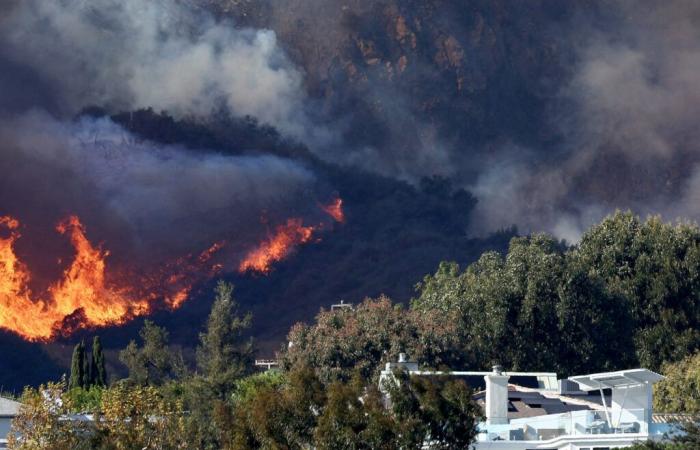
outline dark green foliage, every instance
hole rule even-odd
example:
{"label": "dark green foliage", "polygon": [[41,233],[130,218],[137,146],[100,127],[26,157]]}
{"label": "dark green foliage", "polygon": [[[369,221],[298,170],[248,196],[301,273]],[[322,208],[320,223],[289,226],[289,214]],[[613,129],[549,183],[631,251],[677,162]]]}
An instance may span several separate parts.
{"label": "dark green foliage", "polygon": [[313,326],[298,324],[290,331],[289,340],[292,344],[284,353],[283,364],[286,368],[299,367],[318,367],[318,375],[325,383],[337,380],[349,381],[354,372],[359,372],[364,378],[370,378],[386,353],[397,354],[405,349],[415,335],[404,311],[401,307],[393,305],[389,299],[383,298],[376,301],[365,301],[354,310],[344,309],[333,311],[322,311],[317,317],[317,323]]}
{"label": "dark green foliage", "polygon": [[[418,295],[408,310],[395,306],[386,298],[362,303],[353,311],[321,311],[313,325],[297,324],[287,338],[294,344],[283,352],[285,368],[300,364],[314,367],[324,383],[349,379],[354,370],[360,370],[365,378],[376,376],[380,365],[404,351],[425,367],[483,370],[498,362],[511,370],[554,370],[561,376],[627,368],[640,365],[659,371],[662,363],[675,361],[700,347],[700,231],[696,226],[663,224],[656,217],[644,222],[628,213],[617,213],[591,229],[577,246],[567,247],[547,235],[514,238],[505,257],[495,252],[484,253],[479,260],[463,270],[455,263],[442,262],[434,275],[427,276],[417,287]],[[440,183],[433,181],[426,189],[440,191]]]}
{"label": "dark green foliage", "polygon": [[107,375],[104,354],[99,336],[95,336],[93,339],[92,352],[92,376],[93,384],[97,386],[107,386]]}
{"label": "dark green foliage", "polygon": [[82,341],[74,347],[71,364],[71,373],[69,383],[70,389],[82,388],[86,390],[94,386],[106,387],[106,375],[104,357],[99,337],[95,336],[93,342],[92,353],[88,352],[84,341]]}
{"label": "dark green foliage", "polygon": [[[197,373],[185,375],[180,355],[167,349],[167,332],[147,321],[141,333],[144,343],[141,349],[133,342],[119,355],[129,369],[129,379],[136,384],[162,384],[168,396],[182,401],[188,413],[183,420],[190,440],[195,448],[204,449],[229,448],[232,444],[231,437],[227,430],[231,427],[234,416],[231,399],[240,379],[252,371],[252,340],[242,337],[252,321],[250,314],[239,318],[236,303],[233,297],[233,286],[220,281],[216,289],[216,297],[210,313],[205,332],[200,334],[200,344],[197,349]],[[154,350],[160,346],[160,353]]]}
{"label": "dark green foliage", "polygon": [[197,365],[202,375],[221,399],[232,390],[236,380],[249,373],[252,369],[253,357],[252,341],[243,337],[243,333],[250,327],[252,317],[248,314],[242,317],[238,316],[237,305],[233,297],[233,285],[220,281],[216,288],[216,297],[208,319],[206,331],[200,334],[200,344],[197,349]]}
{"label": "dark green foliage", "polygon": [[476,439],[478,422],[482,420],[481,409],[472,398],[472,390],[461,380],[455,380],[448,377],[432,377],[413,376],[409,377],[407,373],[399,371],[394,374],[394,382],[387,381],[387,389],[391,397],[391,409],[395,417],[398,440],[401,448],[413,448],[418,449],[427,447],[438,449],[467,448]]}
{"label": "dark green foliage", "polygon": [[671,439],[659,442],[657,441],[648,441],[636,444],[628,448],[631,450],[695,450],[700,448],[700,425],[695,422],[689,421],[681,424],[671,435]]}
{"label": "dark green foliage", "polygon": [[168,344],[168,332],[147,319],[139,334],[143,343],[140,347],[134,339],[119,354],[119,359],[127,368],[129,373],[128,380],[132,383],[139,385],[159,385],[169,380],[181,377],[185,369],[182,357],[180,353],[170,348]]}
{"label": "dark green foliage", "polygon": [[609,371],[636,365],[636,359],[632,350],[634,346],[633,337],[634,329],[626,299],[608,291],[600,278],[589,274],[571,264],[559,286],[559,299],[558,306],[560,349],[557,357],[562,376],[586,373],[594,370],[601,371]]}
{"label": "dark green foliage", "polygon": [[314,325],[296,324],[290,332],[288,340],[293,344],[282,352],[282,364],[287,369],[297,366],[314,367],[321,380],[327,383],[337,380],[348,381],[356,371],[365,379],[374,379],[378,367],[402,352],[406,352],[426,365],[436,367],[459,363],[465,360],[462,330],[458,326],[458,321],[450,319],[453,314],[440,311],[413,311],[392,303],[388,298],[382,297],[376,300],[368,299],[352,309],[341,309],[333,311],[320,311]]}
{"label": "dark green foliage", "polygon": [[313,442],[313,436],[317,421],[316,411],[321,411],[326,401],[326,392],[312,370],[305,368],[298,368],[286,374],[283,382],[268,378],[260,379],[253,383],[249,383],[243,391],[238,391],[234,396],[234,410],[233,427],[230,431],[228,439],[233,449],[264,448],[278,448],[297,449],[308,448]]}
{"label": "dark green foliage", "polygon": [[685,224],[674,226],[664,223],[656,216],[644,222],[630,213],[618,213],[594,227],[584,235],[578,248],[573,251],[571,257],[603,280],[611,293],[626,300],[634,323],[636,355],[641,365],[651,368],[659,368],[664,361],[676,361],[700,348],[700,230],[697,226]]}
{"label": "dark green foliage", "polygon": [[654,411],[666,413],[680,413],[695,416],[700,415],[700,351],[677,362],[663,365],[662,373],[666,378],[654,385]]}
{"label": "dark green foliage", "polygon": [[350,383],[344,383],[337,381],[329,385],[326,392],[327,398],[322,414],[318,418],[318,423],[314,433],[314,444],[319,450],[392,449],[396,448],[396,441],[397,437],[391,415],[382,405],[380,395],[375,386],[364,389],[363,380],[359,377],[355,377]]}
{"label": "dark green foliage", "polygon": [[86,388],[93,385],[93,375],[92,358],[91,354],[87,352],[87,347],[83,344],[84,351],[83,362],[83,380],[81,386]]}
{"label": "dark green foliage", "polygon": [[233,416],[227,419],[231,426],[228,440],[235,449],[258,448],[283,448],[292,449],[315,448],[327,450],[344,449],[383,449],[390,450],[423,448],[427,441],[430,448],[467,448],[476,436],[476,425],[481,415],[479,407],[471,398],[472,393],[464,383],[441,380],[437,384],[404,378],[390,389],[393,406],[387,409],[376,382],[365,379],[358,372],[348,381],[335,381],[324,386],[311,369],[300,367],[279,376],[254,376],[239,385],[239,389],[234,397]]}
{"label": "dark green foliage", "polygon": [[85,368],[85,349],[84,342],[80,341],[74,348],[71,363],[71,370],[69,382],[70,388],[80,388],[84,386]]}
{"label": "dark green foliage", "polygon": [[629,213],[618,213],[608,218],[585,234],[579,245],[566,250],[547,235],[513,239],[506,257],[489,252],[461,273],[456,265],[442,264],[436,274],[425,278],[413,307],[419,310],[458,311],[460,323],[469,337],[467,353],[477,357],[470,362],[477,368],[497,362],[515,370],[557,370],[561,376],[583,371],[610,370],[638,364],[658,370],[662,362],[677,360],[700,346],[700,253],[700,230],[695,226],[663,224],[657,217],[644,222]]}

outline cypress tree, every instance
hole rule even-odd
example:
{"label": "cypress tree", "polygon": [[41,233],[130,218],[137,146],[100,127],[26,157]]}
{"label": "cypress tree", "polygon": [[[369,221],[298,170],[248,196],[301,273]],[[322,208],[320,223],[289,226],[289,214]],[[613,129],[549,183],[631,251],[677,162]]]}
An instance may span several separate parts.
{"label": "cypress tree", "polygon": [[92,376],[93,384],[99,386],[106,386],[107,380],[105,361],[99,336],[95,336],[93,340],[92,349]]}
{"label": "cypress tree", "polygon": [[84,344],[81,340],[81,342],[75,346],[73,351],[71,365],[71,373],[69,383],[69,388],[74,388],[83,387],[84,379],[84,369],[85,351]]}
{"label": "cypress tree", "polygon": [[90,387],[93,383],[92,378],[92,360],[91,356],[87,351],[87,347],[83,344],[84,348],[83,369],[83,381],[82,386],[86,389]]}

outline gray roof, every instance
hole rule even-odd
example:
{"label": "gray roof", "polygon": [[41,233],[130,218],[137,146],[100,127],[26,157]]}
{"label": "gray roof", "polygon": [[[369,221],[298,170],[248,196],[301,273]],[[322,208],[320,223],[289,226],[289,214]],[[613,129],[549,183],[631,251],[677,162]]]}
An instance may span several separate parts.
{"label": "gray roof", "polygon": [[17,415],[22,404],[18,402],[4,397],[0,397],[0,415],[5,417],[10,416],[15,416]]}
{"label": "gray roof", "polygon": [[[602,403],[599,393],[591,394],[581,391],[564,395],[541,389],[535,389],[512,384],[508,384],[508,419],[514,419],[583,410],[603,410]],[[485,390],[474,394],[474,398],[483,408],[485,397]],[[608,396],[607,401],[611,400]]]}

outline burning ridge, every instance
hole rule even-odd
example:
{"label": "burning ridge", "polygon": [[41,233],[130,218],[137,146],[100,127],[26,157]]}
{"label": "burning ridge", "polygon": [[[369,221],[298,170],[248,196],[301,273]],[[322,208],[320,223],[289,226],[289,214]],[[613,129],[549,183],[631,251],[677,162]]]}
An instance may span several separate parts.
{"label": "burning ridge", "polygon": [[[158,274],[140,278],[137,288],[125,281],[131,277],[115,275],[109,283],[106,274],[106,262],[109,252],[93,245],[86,236],[85,229],[77,216],[71,216],[57,225],[56,230],[61,234],[68,235],[76,254],[69,267],[65,269],[60,280],[51,285],[46,292],[40,295],[33,293],[29,287],[31,272],[17,257],[14,250],[14,244],[20,237],[18,220],[7,216],[0,218],[0,225],[10,234],[0,239],[0,327],[11,331],[30,341],[47,341],[60,334],[67,335],[80,328],[121,324],[136,316],[147,314],[161,302],[167,307],[176,308],[184,301],[195,278],[206,271],[204,264],[196,265],[183,260],[167,268],[176,270],[175,274],[167,277]],[[201,257],[207,263],[208,259],[205,251]]]}
{"label": "burning ridge", "polygon": [[[198,255],[189,255],[167,264],[159,272],[143,275],[115,271],[108,274],[106,262],[110,252],[90,243],[85,228],[77,216],[70,216],[55,227],[58,233],[68,236],[75,252],[74,260],[63,272],[61,279],[52,284],[44,293],[38,294],[30,290],[31,271],[16,255],[14,245],[21,238],[19,221],[13,217],[3,215],[0,219],[0,289],[0,327],[10,331],[29,341],[48,341],[60,335],[69,335],[77,329],[122,324],[137,316],[147,315],[158,308],[176,309],[186,300],[193,285],[198,281],[209,278],[223,270],[223,264],[213,262],[213,257],[225,247],[225,242],[217,242]],[[284,259],[299,245],[309,242],[316,231],[321,230],[324,225],[304,226],[301,218],[292,218],[277,227],[275,232],[246,254],[238,268],[241,273],[248,272],[269,273],[273,263]],[[342,200],[337,199],[330,206],[322,207],[335,221],[343,222]]]}
{"label": "burning ridge", "polygon": [[[240,264],[239,269],[240,273],[251,271],[266,274],[270,272],[273,263],[284,259],[299,245],[309,242],[313,237],[315,232],[323,228],[322,224],[315,226],[304,226],[301,219],[288,219],[286,223],[278,226],[274,233],[270,235],[255,248],[248,252]],[[344,223],[345,217],[342,208],[342,198],[337,198],[327,205],[319,205],[319,207],[337,222]]]}

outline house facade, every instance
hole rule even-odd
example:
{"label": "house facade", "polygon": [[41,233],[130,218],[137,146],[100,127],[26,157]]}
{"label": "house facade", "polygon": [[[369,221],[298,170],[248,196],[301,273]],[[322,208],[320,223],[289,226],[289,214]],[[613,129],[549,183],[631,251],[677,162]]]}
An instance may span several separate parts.
{"label": "house facade", "polygon": [[409,375],[422,377],[445,376],[461,378],[476,391],[474,398],[483,408],[485,419],[480,425],[475,449],[480,450],[604,450],[628,447],[641,441],[662,439],[672,428],[662,415],[654,415],[652,406],[653,384],[663,379],[661,375],[646,369],[636,369],[576,376],[559,380],[554,372],[506,372],[496,365],[491,372],[456,371],[452,372],[420,371],[416,363],[408,362],[403,355],[397,363],[388,363],[380,378],[380,387],[397,368],[408,371]]}
{"label": "house facade", "polygon": [[22,403],[3,397],[0,397],[0,449],[7,448],[7,442],[8,436],[11,430],[11,422],[18,414]]}

